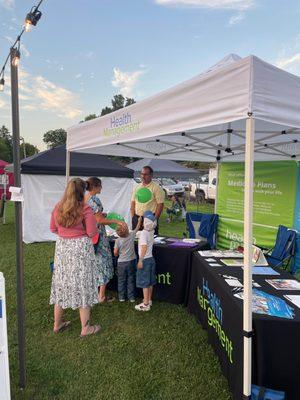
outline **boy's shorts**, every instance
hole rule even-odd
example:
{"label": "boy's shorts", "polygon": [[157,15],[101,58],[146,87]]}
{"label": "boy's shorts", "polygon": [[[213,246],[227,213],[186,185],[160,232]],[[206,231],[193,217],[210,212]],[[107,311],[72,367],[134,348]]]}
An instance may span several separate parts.
{"label": "boy's shorts", "polygon": [[141,269],[137,268],[136,279],[136,286],[140,288],[147,288],[156,284],[156,271],[155,260],[152,256],[151,258],[147,258],[143,260],[143,268]]}

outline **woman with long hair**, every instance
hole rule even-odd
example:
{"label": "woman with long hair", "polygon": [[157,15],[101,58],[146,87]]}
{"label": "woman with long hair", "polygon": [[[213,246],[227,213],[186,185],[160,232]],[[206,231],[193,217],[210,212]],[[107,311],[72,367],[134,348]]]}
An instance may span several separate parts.
{"label": "woman with long hair", "polygon": [[100,303],[112,301],[115,298],[110,298],[106,296],[106,285],[112,278],[114,273],[112,255],[110,245],[106,233],[105,226],[114,223],[122,226],[124,223],[118,220],[111,220],[106,219],[106,215],[103,211],[103,207],[101,201],[97,195],[101,193],[102,187],[102,183],[100,179],[96,177],[89,177],[86,182],[86,188],[85,201],[92,209],[98,225],[99,238],[95,248],[96,259],[98,270],[98,286],[100,287],[99,292],[99,301]]}
{"label": "woman with long hair", "polygon": [[55,207],[51,215],[50,230],[58,235],[55,250],[55,256],[50,299],[50,304],[54,304],[54,333],[58,333],[69,327],[70,321],[63,320],[64,308],[79,309],[81,324],[81,337],[97,333],[100,329],[100,325],[90,325],[90,310],[92,306],[98,302],[98,292],[96,263],[94,251],[92,244],[91,237],[97,234],[97,226],[91,208],[84,201],[85,183],[82,179],[76,178],[69,181],[61,200]]}

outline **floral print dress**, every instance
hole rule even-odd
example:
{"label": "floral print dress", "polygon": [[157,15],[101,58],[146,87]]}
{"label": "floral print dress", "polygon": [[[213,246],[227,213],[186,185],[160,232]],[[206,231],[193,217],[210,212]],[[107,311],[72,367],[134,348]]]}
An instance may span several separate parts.
{"label": "floral print dress", "polygon": [[[98,274],[98,285],[101,286],[107,284],[112,278],[114,273],[112,255],[110,246],[109,241],[106,234],[105,225],[98,224],[99,235],[99,239],[98,244],[96,251],[96,259]],[[95,195],[91,196],[87,203],[92,209],[94,214],[101,213],[103,212],[103,207],[101,202],[99,198]]]}

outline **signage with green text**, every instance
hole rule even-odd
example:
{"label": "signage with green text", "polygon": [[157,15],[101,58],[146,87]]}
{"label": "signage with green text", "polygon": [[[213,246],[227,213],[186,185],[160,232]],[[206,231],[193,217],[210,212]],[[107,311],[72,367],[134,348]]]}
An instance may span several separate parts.
{"label": "signage with green text", "polygon": [[[279,225],[284,225],[288,227],[293,227],[295,206],[297,175],[297,164],[293,161],[279,161],[277,162],[255,162],[254,171],[254,190],[253,213],[253,228],[254,244],[268,248],[273,247]],[[222,163],[220,169],[218,183],[218,193],[217,212],[220,217],[218,229],[218,247],[223,248],[235,248],[239,245],[243,245],[244,194],[244,163]]]}

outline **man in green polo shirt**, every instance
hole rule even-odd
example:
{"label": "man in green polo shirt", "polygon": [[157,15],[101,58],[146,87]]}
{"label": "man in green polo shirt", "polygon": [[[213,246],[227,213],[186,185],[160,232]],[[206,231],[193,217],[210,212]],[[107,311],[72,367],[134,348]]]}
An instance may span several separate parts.
{"label": "man in green polo shirt", "polygon": [[[152,211],[158,221],[159,218],[163,210],[164,202],[165,198],[165,194],[162,188],[156,183],[152,181],[153,175],[153,169],[149,166],[144,166],[141,172],[141,183],[136,186],[133,192],[131,202],[132,229],[135,229],[138,221],[139,216],[143,216],[145,211]],[[158,234],[158,223],[155,232],[155,234]]]}

